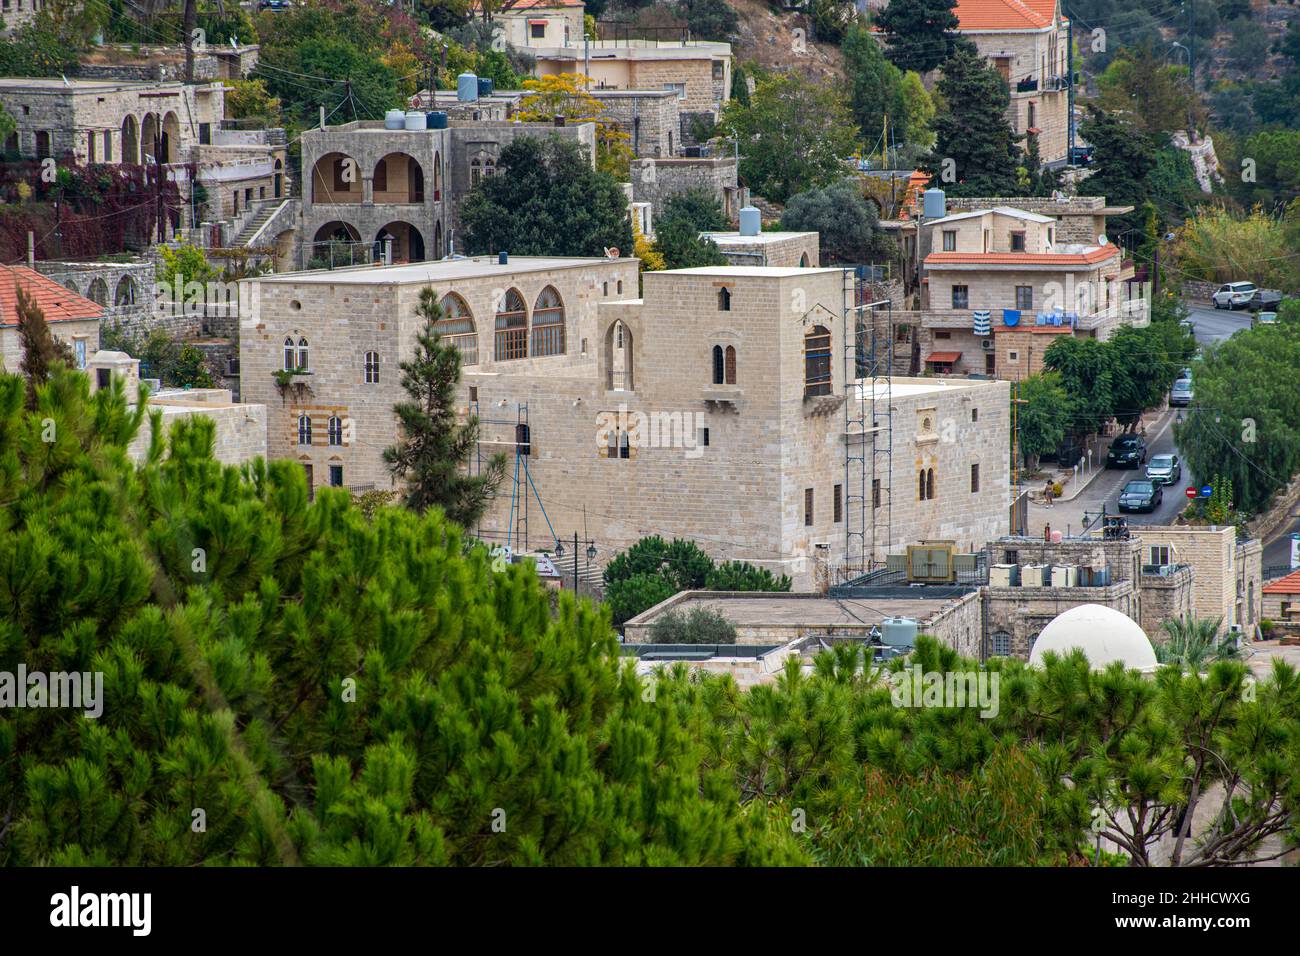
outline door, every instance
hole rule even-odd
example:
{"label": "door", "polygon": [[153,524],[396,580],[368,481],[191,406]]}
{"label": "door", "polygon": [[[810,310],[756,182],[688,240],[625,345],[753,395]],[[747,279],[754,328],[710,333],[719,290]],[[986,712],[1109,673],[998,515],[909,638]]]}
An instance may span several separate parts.
{"label": "door", "polygon": [[995,375],[995,354],[990,352],[985,355],[985,373],[989,375]]}

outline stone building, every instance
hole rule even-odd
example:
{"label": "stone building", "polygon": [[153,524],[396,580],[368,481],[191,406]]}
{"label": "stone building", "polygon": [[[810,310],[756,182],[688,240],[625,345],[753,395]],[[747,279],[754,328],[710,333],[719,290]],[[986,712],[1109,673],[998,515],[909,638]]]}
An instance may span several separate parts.
{"label": "stone building", "polygon": [[[286,145],[281,130],[224,130],[224,86],[219,82],[189,85],[178,81],[120,81],[81,79],[1,78],[0,102],[15,119],[18,127],[4,146],[20,157],[72,162],[78,165],[162,163],[177,184],[189,215],[173,210],[173,226],[179,230],[206,218],[221,218],[247,207],[252,201],[287,195]],[[206,191],[206,211],[195,204],[192,176]]]}
{"label": "stone building", "polygon": [[45,5],[45,0],[0,0],[0,35],[14,32],[34,22],[37,14]]}
{"label": "stone building", "polygon": [[[958,30],[1008,83],[1011,99],[1007,114],[1013,132],[1037,139],[1040,158],[1044,163],[1058,163],[1067,159],[1069,111],[1069,27],[1058,0],[958,0],[954,10],[959,20]],[[1020,145],[1025,149],[1028,138]]]}
{"label": "stone building", "polygon": [[[542,47],[566,46],[572,43],[581,46],[584,35],[584,21],[585,5],[583,0],[516,0],[506,9],[493,12],[493,21],[500,29],[500,37],[509,45],[523,49]],[[478,0],[470,4],[471,11],[480,14],[482,7]]]}
{"label": "stone building", "polygon": [[664,204],[672,197],[698,188],[714,196],[723,207],[724,215],[729,222],[738,222],[740,209],[748,203],[749,196],[747,188],[739,186],[737,176],[737,162],[734,156],[708,157],[639,158],[632,161],[630,172],[634,202],[649,203],[655,215],[661,214]]}
{"label": "stone building", "polygon": [[119,324],[126,329],[144,329],[152,326],[154,306],[155,264],[149,257],[123,261],[79,261],[45,260],[35,261],[31,265],[37,272],[49,277],[72,292],[84,296],[103,308],[101,317],[105,327]]}
{"label": "stone building", "polygon": [[596,40],[585,45],[580,34],[567,44],[529,47],[529,52],[536,57],[535,75],[578,74],[590,77],[590,90],[671,90],[678,96],[683,125],[691,123],[693,117],[715,121],[719,118],[723,104],[729,100],[731,87],[731,48],[729,43],[686,39],[671,40],[618,38]]}
{"label": "stone building", "polygon": [[1196,583],[1191,610],[1198,617],[1221,621],[1221,633],[1236,624],[1247,633],[1253,633],[1263,614],[1262,545],[1255,539],[1238,542],[1236,528],[1231,526],[1143,526],[1132,529],[1142,544],[1144,565],[1157,565],[1173,563],[1186,564],[1194,569]]}
{"label": "stone building", "polygon": [[[924,268],[919,311],[897,313],[897,351],[911,350],[912,370],[938,374],[980,374],[1007,379],[1021,379],[1042,370],[1045,350],[1060,336],[1106,340],[1122,325],[1144,325],[1150,320],[1145,285],[1134,281],[1133,266],[1101,231],[1088,242],[1067,241],[1058,234],[1058,219],[1006,205],[954,213],[921,223],[920,252]],[[1105,209],[1083,215],[1092,225]],[[1078,217],[1070,218],[1071,233],[1079,232]]]}
{"label": "stone building", "polygon": [[356,261],[369,261],[389,243],[393,262],[415,262],[442,258],[461,246],[454,244],[460,202],[477,181],[495,174],[502,149],[518,137],[556,135],[583,143],[594,163],[595,124],[589,123],[560,126],[484,120],[466,123],[454,122],[446,129],[388,130],[381,121],[361,121],[305,131],[302,137],[302,166],[303,184],[298,239],[300,265],[326,252],[334,241],[353,243],[361,252]]}
{"label": "stone building", "polygon": [[[179,80],[185,77],[185,49],[183,45],[99,44],[83,55],[78,66],[78,75],[84,79],[142,81]],[[256,44],[242,45],[228,37],[210,37],[200,46],[196,43],[193,55],[193,77],[196,82],[205,82],[246,78],[257,66],[260,58],[260,47]]]}
{"label": "stone building", "polygon": [[100,325],[104,307],[30,268],[19,266],[0,266],[0,370],[13,374],[19,373],[23,357],[23,351],[17,324],[17,289],[21,287],[42,311],[54,337],[68,344],[73,352],[74,360],[79,368],[86,368],[89,359],[99,348]]}
{"label": "stone building", "polygon": [[1262,587],[1262,618],[1276,622],[1295,623],[1300,617],[1300,571],[1294,571],[1280,578],[1272,581]]}
{"label": "stone building", "polygon": [[[313,483],[388,488],[392,483],[381,453],[398,439],[393,406],[407,397],[400,384],[399,363],[410,358],[421,322],[415,314],[422,288],[434,288],[447,316],[438,330],[462,350],[468,379],[474,369],[486,381],[501,380],[506,367],[534,370],[563,382],[575,369],[590,366],[597,343],[597,302],[624,298],[636,290],[638,264],[635,259],[574,259],[511,257],[505,265],[492,256],[401,266],[357,268],[273,275],[241,281],[242,318],[240,340],[241,398],[268,407],[268,451],[271,457],[301,461]],[[496,404],[503,396],[463,392],[466,409],[476,403],[483,418],[516,417]],[[293,370],[292,383],[280,387],[276,375]],[[504,446],[483,446],[485,455]]]}
{"label": "stone building", "polygon": [[700,235],[714,242],[732,265],[787,267],[814,267],[819,265],[819,234],[815,232],[778,232],[760,231],[748,234],[735,232],[705,232]]}

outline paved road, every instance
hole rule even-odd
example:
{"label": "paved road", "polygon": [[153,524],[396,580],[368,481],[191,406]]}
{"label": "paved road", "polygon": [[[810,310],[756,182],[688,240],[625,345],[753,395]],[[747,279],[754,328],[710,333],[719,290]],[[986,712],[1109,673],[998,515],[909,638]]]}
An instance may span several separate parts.
{"label": "paved road", "polygon": [[1240,329],[1251,327],[1251,313],[1244,311],[1217,310],[1209,303],[1189,303],[1189,319],[1195,324],[1194,332],[1198,342],[1203,345],[1224,340]]}

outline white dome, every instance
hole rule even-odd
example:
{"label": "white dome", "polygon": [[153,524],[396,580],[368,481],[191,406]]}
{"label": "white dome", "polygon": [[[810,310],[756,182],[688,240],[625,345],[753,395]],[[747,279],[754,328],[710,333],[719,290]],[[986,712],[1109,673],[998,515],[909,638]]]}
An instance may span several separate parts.
{"label": "white dome", "polygon": [[1097,604],[1084,604],[1061,613],[1045,627],[1033,645],[1029,660],[1030,666],[1041,666],[1046,653],[1053,652],[1065,657],[1075,648],[1082,650],[1095,671],[1103,669],[1113,661],[1122,661],[1125,668],[1147,672],[1154,671],[1158,665],[1152,644],[1138,624],[1119,611]]}

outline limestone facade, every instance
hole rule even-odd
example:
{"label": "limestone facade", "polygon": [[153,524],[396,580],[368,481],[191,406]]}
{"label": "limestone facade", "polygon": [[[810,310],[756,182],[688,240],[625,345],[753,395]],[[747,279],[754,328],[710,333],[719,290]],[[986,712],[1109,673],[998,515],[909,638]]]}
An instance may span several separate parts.
{"label": "limestone facade", "polygon": [[658,215],[669,198],[699,188],[714,196],[722,206],[727,220],[734,223],[738,221],[739,211],[748,201],[748,190],[738,185],[736,160],[734,156],[697,158],[638,158],[631,162],[632,197],[634,201],[650,203],[654,214]]}
{"label": "limestone facade", "polygon": [[737,232],[711,232],[700,234],[714,242],[732,265],[788,267],[814,267],[819,265],[819,234],[815,232],[764,232],[753,235],[742,235]]}

